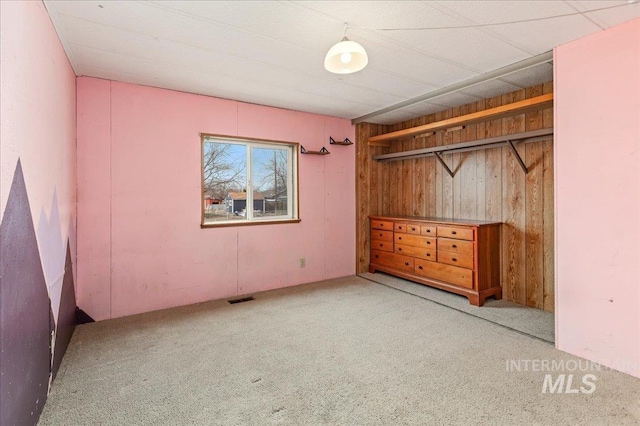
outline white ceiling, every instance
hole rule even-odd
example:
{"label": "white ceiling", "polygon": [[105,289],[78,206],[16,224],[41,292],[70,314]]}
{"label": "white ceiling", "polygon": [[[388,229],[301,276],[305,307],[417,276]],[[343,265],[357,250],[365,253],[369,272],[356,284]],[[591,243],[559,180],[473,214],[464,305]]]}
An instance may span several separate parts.
{"label": "white ceiling", "polygon": [[[110,1],[64,1],[44,0],[46,7],[77,75],[91,76],[352,119],[549,51],[556,46],[640,16],[640,4],[621,1]],[[377,116],[367,121],[389,124],[551,80],[553,67],[547,63],[447,95]],[[349,75],[333,75],[323,68],[324,54],[343,37],[345,21],[349,23],[348,37],[362,44],[368,52],[369,64],[363,71]]]}

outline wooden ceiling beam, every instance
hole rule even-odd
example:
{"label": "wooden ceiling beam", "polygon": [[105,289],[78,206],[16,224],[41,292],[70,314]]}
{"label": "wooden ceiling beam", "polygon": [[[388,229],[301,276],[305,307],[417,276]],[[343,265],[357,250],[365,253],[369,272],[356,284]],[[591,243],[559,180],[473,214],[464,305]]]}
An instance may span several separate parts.
{"label": "wooden ceiling beam", "polygon": [[368,140],[368,146],[391,146],[391,140],[404,138],[457,126],[462,126],[483,121],[494,120],[500,118],[542,109],[552,106],[553,102],[553,92],[539,96],[476,112],[415,127],[370,137]]}

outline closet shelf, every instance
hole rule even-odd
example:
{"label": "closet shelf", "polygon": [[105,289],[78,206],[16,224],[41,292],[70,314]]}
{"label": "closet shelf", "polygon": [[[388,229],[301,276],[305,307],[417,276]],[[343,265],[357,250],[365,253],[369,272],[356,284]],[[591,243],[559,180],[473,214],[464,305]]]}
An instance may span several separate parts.
{"label": "closet shelf", "polygon": [[415,127],[374,136],[368,138],[368,145],[389,147],[391,144],[391,140],[405,138],[435,131],[479,122],[483,121],[494,120],[502,117],[525,113],[531,111],[541,110],[552,106],[553,102],[553,93],[548,93],[543,95],[480,111]]}
{"label": "closet shelf", "polygon": [[412,159],[430,156],[434,155],[452,178],[455,174],[442,159],[442,154],[452,154],[493,148],[505,146],[509,146],[512,152],[515,156],[520,166],[526,174],[528,170],[518,152],[515,148],[514,143],[525,143],[549,139],[553,134],[553,128],[544,129],[508,135],[473,141],[414,150],[386,154],[376,155],[371,158],[377,161],[391,161]]}

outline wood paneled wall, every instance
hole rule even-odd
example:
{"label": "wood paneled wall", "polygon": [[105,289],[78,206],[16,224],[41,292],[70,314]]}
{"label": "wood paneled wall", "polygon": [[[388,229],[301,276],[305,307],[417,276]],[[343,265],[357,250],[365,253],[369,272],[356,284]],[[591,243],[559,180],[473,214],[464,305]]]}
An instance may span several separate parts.
{"label": "wood paneled wall", "polygon": [[553,139],[515,145],[529,170],[526,176],[508,147],[490,149],[442,156],[456,175],[452,179],[434,157],[388,162],[378,162],[372,159],[373,155],[456,143],[553,127],[553,108],[479,123],[452,132],[440,131],[426,137],[414,137],[392,141],[391,147],[368,147],[367,142],[368,137],[432,122],[502,105],[552,92],[553,83],[543,84],[390,126],[367,123],[359,123],[356,128],[357,224],[357,272],[367,272],[369,260],[369,215],[402,215],[499,221],[504,223],[502,230],[502,244],[501,279],[504,298],[525,305],[550,311],[554,311],[553,216]]}

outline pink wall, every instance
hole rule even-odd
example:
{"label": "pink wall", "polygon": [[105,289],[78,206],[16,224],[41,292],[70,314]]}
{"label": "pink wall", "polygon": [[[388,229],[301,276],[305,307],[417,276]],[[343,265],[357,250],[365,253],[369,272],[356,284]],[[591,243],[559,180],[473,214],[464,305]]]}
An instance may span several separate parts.
{"label": "pink wall", "polygon": [[640,377],[640,18],[556,48],[554,54],[555,130],[556,264],[556,345],[560,349]]}
{"label": "pink wall", "polygon": [[[328,146],[329,137],[354,139],[354,127],[347,120],[105,80],[80,77],[77,82],[78,98],[78,305],[97,320],[116,317],[353,274],[355,270],[355,151],[353,147]],[[300,223],[243,227],[200,229],[200,132],[299,142],[309,149],[330,148],[329,156],[299,156]],[[299,268],[299,258],[306,258],[306,268]]]}
{"label": "pink wall", "polygon": [[[0,424],[36,424],[51,385],[75,327],[74,271],[76,247],[76,78],[42,1],[0,1],[0,246]],[[51,325],[51,311],[54,321]]]}
{"label": "pink wall", "polygon": [[75,265],[76,167],[76,91],[75,76],[42,2],[2,2],[1,6],[1,101],[0,170],[0,218],[4,215],[7,200],[17,162],[21,161],[42,264],[55,318],[58,313],[68,240]]}

